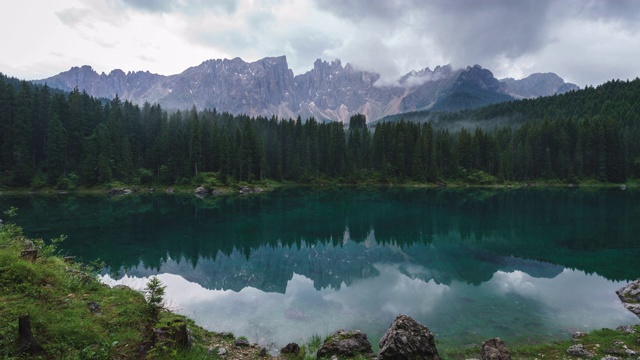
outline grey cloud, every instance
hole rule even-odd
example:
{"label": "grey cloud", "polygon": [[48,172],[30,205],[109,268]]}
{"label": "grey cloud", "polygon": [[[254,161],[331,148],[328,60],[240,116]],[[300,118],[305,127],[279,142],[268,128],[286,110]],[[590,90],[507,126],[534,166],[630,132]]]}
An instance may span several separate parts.
{"label": "grey cloud", "polygon": [[233,30],[215,33],[211,33],[205,30],[198,29],[187,33],[188,38],[197,43],[218,48],[223,49],[234,56],[240,56],[246,50],[256,45],[256,40],[254,36],[247,32],[242,32]]}
{"label": "grey cloud", "polygon": [[[391,33],[405,32],[418,39],[427,38],[431,40],[452,60],[465,62],[465,65],[482,62],[497,55],[515,57],[540,48],[546,38],[547,27],[543,25],[547,20],[552,1],[548,0],[532,0],[520,1],[502,0],[484,1],[470,0],[448,1],[394,1],[374,2],[375,6],[367,6],[368,2],[353,0],[349,1],[335,0],[317,1],[318,7],[335,15],[360,24],[373,21]],[[414,50],[423,53],[424,49],[419,48]]]}
{"label": "grey cloud", "polygon": [[452,6],[447,3],[435,2],[436,6],[429,7],[426,14],[427,28],[422,30],[431,30],[439,47],[456,62],[463,61],[468,65],[487,62],[499,55],[509,58],[514,58],[530,52],[538,51],[545,43],[549,27],[544,25],[547,21],[551,3],[547,1],[532,0],[524,1],[501,1],[463,1],[452,3],[459,6]]}
{"label": "grey cloud", "polygon": [[569,6],[573,5],[578,15],[583,12],[593,19],[598,19],[608,21],[621,21],[628,25],[637,27],[640,20],[640,7],[636,0],[618,0],[614,1],[602,0],[591,0],[581,7],[573,2],[567,2]]}
{"label": "grey cloud", "polygon": [[[311,69],[315,60],[319,58],[324,60],[325,56],[325,49],[329,49],[337,47],[341,43],[339,39],[331,36],[324,36],[308,31],[300,30],[283,41],[286,45],[284,50],[286,54],[289,65],[296,74],[305,72]],[[273,55],[279,51],[283,51],[282,47],[276,49],[272,49]]]}
{"label": "grey cloud", "polygon": [[361,22],[373,18],[384,19],[387,21],[393,21],[398,18],[403,16],[408,12],[418,9],[422,1],[414,0],[405,1],[397,0],[374,1],[366,0],[314,0],[318,8],[334,14],[334,15],[356,22]]}
{"label": "grey cloud", "polygon": [[230,14],[235,12],[237,8],[237,3],[233,0],[217,0],[213,1],[205,0],[192,0],[180,1],[180,2],[172,0],[120,0],[126,5],[138,10],[156,13],[165,13],[174,11],[178,11],[192,15],[196,15],[202,12],[211,10],[218,11],[220,10],[226,13]]}
{"label": "grey cloud", "polygon": [[87,9],[68,8],[63,10],[56,13],[56,15],[61,22],[69,27],[73,28],[79,25],[89,15],[90,11]]}
{"label": "grey cloud", "polygon": [[141,10],[152,12],[165,12],[170,11],[173,7],[174,1],[170,0],[122,0],[125,4],[129,5],[134,8]]}

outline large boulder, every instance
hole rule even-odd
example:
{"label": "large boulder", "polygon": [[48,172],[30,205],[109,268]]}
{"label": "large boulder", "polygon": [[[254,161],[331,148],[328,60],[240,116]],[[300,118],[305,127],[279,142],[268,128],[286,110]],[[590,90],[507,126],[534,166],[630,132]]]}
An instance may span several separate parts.
{"label": "large boulder", "polygon": [[354,357],[358,355],[369,357],[374,357],[371,345],[367,338],[367,335],[357,330],[351,331],[339,330],[329,337],[317,351],[317,359],[329,358],[335,355],[340,358]]}
{"label": "large boulder", "polygon": [[109,190],[108,194],[111,196],[129,195],[129,194],[133,193],[131,192],[133,191],[127,188],[113,188]]}
{"label": "large boulder", "polygon": [[379,342],[380,350],[378,360],[402,360],[400,359],[415,360],[423,359],[426,360],[439,360],[441,359],[436,348],[434,336],[428,328],[408,316],[399,314]]}
{"label": "large boulder", "polygon": [[204,187],[200,186],[195,189],[195,194],[202,194],[200,195],[208,194],[212,191],[206,187]]}
{"label": "large boulder", "polygon": [[482,360],[511,360],[511,356],[503,341],[499,338],[492,338],[487,340],[482,343],[482,349],[481,356]]}
{"label": "large boulder", "polygon": [[622,302],[626,309],[632,312],[640,318],[640,278],[616,291],[616,293]]}

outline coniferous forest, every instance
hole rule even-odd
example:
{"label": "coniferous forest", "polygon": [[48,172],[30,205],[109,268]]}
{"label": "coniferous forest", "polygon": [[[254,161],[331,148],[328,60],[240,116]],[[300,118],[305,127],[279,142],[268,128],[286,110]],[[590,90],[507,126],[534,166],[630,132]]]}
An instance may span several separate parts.
{"label": "coniferous forest", "polygon": [[[577,182],[587,179],[617,183],[640,177],[640,79],[629,81],[612,81],[599,86],[550,97],[501,103],[477,110],[439,115],[443,121],[464,117],[475,119],[479,125],[455,131],[443,126],[405,121],[381,122],[369,128],[363,115],[353,116],[348,125],[311,119],[280,119],[219,113],[214,109],[199,111],[195,109],[169,112],[154,104],[137,105],[118,99],[97,99],[78,91],[66,93],[0,75],[0,185],[10,187],[54,187],[60,189],[106,184],[116,181],[132,184],[195,185],[202,181],[203,173],[215,173],[222,183],[249,182],[269,179],[302,182],[333,180],[345,183],[372,182],[415,182],[436,183],[452,181],[480,184],[550,180]],[[479,124],[493,118],[509,119],[504,124],[487,129]]]}

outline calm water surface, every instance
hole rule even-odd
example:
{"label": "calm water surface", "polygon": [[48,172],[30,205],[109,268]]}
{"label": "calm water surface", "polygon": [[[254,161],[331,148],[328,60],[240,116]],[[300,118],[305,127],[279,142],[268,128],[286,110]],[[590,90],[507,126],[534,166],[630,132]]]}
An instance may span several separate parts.
{"label": "calm water surface", "polygon": [[429,327],[443,345],[465,345],[498,336],[512,343],[535,343],[554,338],[568,338],[572,332],[637,323],[639,319],[623,308],[613,291],[640,275],[640,193],[617,190],[584,191],[580,190],[363,190],[345,189],[321,191],[286,189],[262,196],[245,198],[198,198],[190,196],[149,195],[108,198],[67,195],[48,197],[0,197],[0,208],[17,205],[20,216],[14,220],[30,235],[49,239],[64,233],[69,237],[63,244],[64,251],[89,261],[99,258],[109,264],[102,281],[143,289],[150,276],[157,275],[167,286],[169,305],[212,331],[229,331],[265,345],[282,346],[291,341],[306,342],[314,333],[323,336],[340,328],[364,330],[375,344],[398,313],[408,314]]}

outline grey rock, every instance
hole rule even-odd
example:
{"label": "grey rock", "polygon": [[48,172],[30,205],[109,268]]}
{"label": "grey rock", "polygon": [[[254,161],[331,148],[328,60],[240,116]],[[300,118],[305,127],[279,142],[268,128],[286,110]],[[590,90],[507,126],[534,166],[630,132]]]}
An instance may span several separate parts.
{"label": "grey rock", "polygon": [[623,325],[625,326],[619,326],[615,329],[618,331],[631,334],[635,334],[636,332],[635,328],[632,328],[634,327],[627,325]]}
{"label": "grey rock", "polygon": [[24,246],[23,250],[31,250],[36,249],[36,247],[33,241],[29,239],[25,239],[24,242]]}
{"label": "grey rock", "polygon": [[260,351],[259,352],[259,356],[262,357],[266,357],[267,355],[267,349],[265,347],[261,347]]}
{"label": "grey rock", "polygon": [[639,317],[640,317],[640,279],[628,284],[620,289],[616,291],[616,293],[626,309],[627,309]]}
{"label": "grey rock", "polygon": [[234,343],[235,346],[238,347],[246,347],[250,346],[250,344],[247,340],[243,339],[236,339]]}
{"label": "grey rock", "polygon": [[88,303],[87,304],[88,308],[91,313],[97,315],[102,315],[101,308],[98,303],[94,302],[90,302]]}
{"label": "grey rock", "polygon": [[337,356],[341,358],[348,357],[353,357],[357,355],[361,355],[367,357],[372,357],[374,356],[371,345],[367,338],[367,335],[357,330],[349,331],[339,330],[326,339],[317,352],[317,358],[319,359],[327,357]]}
{"label": "grey rock", "polygon": [[622,360],[618,357],[612,356],[608,356],[601,358],[601,360]]}
{"label": "grey rock", "polygon": [[208,188],[204,187],[199,187],[195,189],[195,194],[206,194],[210,193],[210,190]]}
{"label": "grey rock", "polygon": [[399,314],[379,342],[380,350],[378,359],[382,360],[389,359],[428,359],[439,360],[441,359],[435,345],[435,338],[428,328],[408,316]]}
{"label": "grey rock", "polygon": [[572,338],[575,339],[579,339],[585,336],[586,334],[586,333],[578,331],[577,330],[574,334],[573,332]]}
{"label": "grey rock", "polygon": [[218,355],[222,356],[226,354],[227,352],[227,350],[225,348],[221,347],[222,348],[218,348]]}
{"label": "grey rock", "polygon": [[511,356],[503,341],[499,338],[492,338],[483,342],[481,356],[482,360],[511,360]]}
{"label": "grey rock", "polygon": [[298,344],[296,343],[290,343],[288,344],[279,351],[283,354],[297,354],[300,350],[300,348]]}
{"label": "grey rock", "polygon": [[582,344],[571,345],[567,350],[567,353],[573,356],[584,357],[592,357],[593,355],[587,350],[586,350]]}
{"label": "grey rock", "polygon": [[130,194],[132,193],[132,190],[125,188],[113,188],[109,190],[108,194],[111,196],[129,195]]}
{"label": "grey rock", "polygon": [[606,354],[615,355],[617,355],[624,356],[626,353],[625,349],[619,349],[609,348],[602,351]]}

